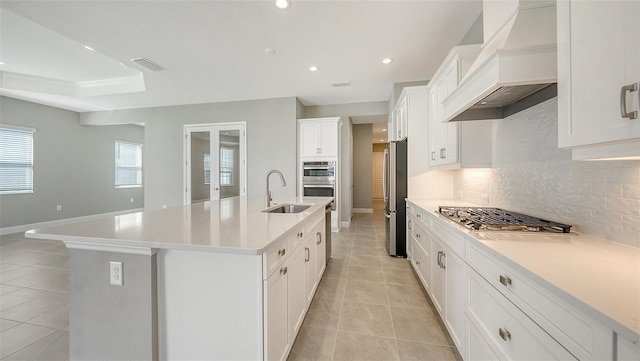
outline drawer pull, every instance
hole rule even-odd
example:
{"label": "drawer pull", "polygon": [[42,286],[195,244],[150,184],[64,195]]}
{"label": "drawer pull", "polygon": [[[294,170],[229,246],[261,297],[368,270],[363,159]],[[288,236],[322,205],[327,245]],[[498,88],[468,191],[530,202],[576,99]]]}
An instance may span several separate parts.
{"label": "drawer pull", "polygon": [[305,247],[306,256],[305,257],[305,262],[309,262],[310,258],[310,249],[307,247]]}
{"label": "drawer pull", "polygon": [[316,244],[319,245],[322,243],[322,234],[321,232],[317,232],[317,234],[318,240]]}
{"label": "drawer pull", "polygon": [[419,219],[422,217],[420,216],[422,215],[418,214],[415,216]]}
{"label": "drawer pull", "polygon": [[510,333],[506,330],[502,328],[499,328],[499,336],[505,341],[507,341],[511,339],[511,337]]}
{"label": "drawer pull", "polygon": [[510,286],[512,283],[511,279],[507,276],[500,275],[499,280],[500,283],[505,286]]}
{"label": "drawer pull", "polygon": [[412,229],[412,223],[411,222],[413,221],[409,220],[408,223],[408,229]]}
{"label": "drawer pull", "polygon": [[634,83],[629,85],[621,87],[620,99],[620,103],[621,113],[622,118],[636,119],[638,115],[638,111],[630,111],[632,112],[627,111],[627,105],[626,96],[627,92],[632,92],[638,90],[638,83]]}
{"label": "drawer pull", "polygon": [[288,268],[286,267],[284,267],[280,269],[280,273],[283,275],[286,275],[287,274]]}
{"label": "drawer pull", "polygon": [[420,234],[416,234],[416,238],[420,239],[421,237],[421,235]]}
{"label": "drawer pull", "polygon": [[286,250],[284,247],[282,250],[281,248],[278,252],[279,257],[280,256],[284,256],[286,252]]}
{"label": "drawer pull", "polygon": [[303,236],[303,232],[300,232],[297,234],[298,238],[302,238]]}

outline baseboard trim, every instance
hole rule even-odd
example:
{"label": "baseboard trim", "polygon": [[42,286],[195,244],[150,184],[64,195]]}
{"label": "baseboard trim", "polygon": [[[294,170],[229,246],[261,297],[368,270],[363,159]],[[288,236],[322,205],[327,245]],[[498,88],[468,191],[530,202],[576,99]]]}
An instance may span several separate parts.
{"label": "baseboard trim", "polygon": [[3,235],[21,232],[25,232],[32,229],[56,226],[75,223],[96,219],[108,216],[114,216],[139,212],[144,210],[144,208],[136,208],[127,210],[104,213],[92,215],[68,218],[22,225],[0,228],[0,235]]}
{"label": "baseboard trim", "polygon": [[373,209],[371,208],[353,208],[352,211],[352,213],[373,213]]}
{"label": "baseboard trim", "polygon": [[342,221],[341,223],[342,227],[346,228],[350,228],[351,224],[351,220],[347,221]]}

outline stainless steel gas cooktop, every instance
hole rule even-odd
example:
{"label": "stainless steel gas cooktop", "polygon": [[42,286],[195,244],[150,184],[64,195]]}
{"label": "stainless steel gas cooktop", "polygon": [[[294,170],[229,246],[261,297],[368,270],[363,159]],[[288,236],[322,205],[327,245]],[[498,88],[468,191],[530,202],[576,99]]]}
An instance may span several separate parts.
{"label": "stainless steel gas cooktop", "polygon": [[535,217],[497,208],[439,206],[439,213],[445,217],[468,228],[476,230],[498,231],[548,232],[569,233],[571,226]]}

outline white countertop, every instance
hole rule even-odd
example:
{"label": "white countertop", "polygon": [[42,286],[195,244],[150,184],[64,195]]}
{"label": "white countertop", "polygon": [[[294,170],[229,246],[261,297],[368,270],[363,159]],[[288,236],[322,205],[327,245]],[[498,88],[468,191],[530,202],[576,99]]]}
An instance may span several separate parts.
{"label": "white countertop", "polygon": [[584,234],[574,233],[526,233],[479,231],[473,231],[455,223],[436,213],[438,206],[478,206],[466,202],[451,200],[437,200],[409,199],[410,202],[429,212],[438,221],[462,232],[486,246],[550,290],[617,332],[636,339],[640,338],[640,249]]}
{"label": "white countertop", "polygon": [[276,214],[264,213],[264,198],[259,196],[226,198],[222,200],[114,216],[108,216],[95,220],[47,228],[30,230],[25,233],[25,237],[83,243],[95,245],[193,250],[241,254],[261,254],[274,241],[309,217],[321,213],[324,218],[324,207],[333,199],[326,197],[275,197],[271,204],[295,203],[314,204],[308,210],[295,214]]}

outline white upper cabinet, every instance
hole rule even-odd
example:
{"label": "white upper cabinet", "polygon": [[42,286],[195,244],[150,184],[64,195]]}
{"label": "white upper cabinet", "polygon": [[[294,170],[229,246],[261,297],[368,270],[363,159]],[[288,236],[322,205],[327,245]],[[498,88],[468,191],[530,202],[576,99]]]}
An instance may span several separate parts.
{"label": "white upper cabinet", "polygon": [[557,5],[558,21],[558,85],[559,115],[559,148],[572,148],[573,159],[598,159],[622,157],[640,157],[640,90],[633,90],[640,88],[640,1],[559,1]]}
{"label": "white upper cabinet", "polygon": [[429,83],[429,166],[436,168],[489,167],[491,163],[491,132],[492,124],[488,122],[443,122],[443,102],[457,87],[462,77],[469,68],[481,49],[479,44],[454,47]]}
{"label": "white upper cabinet", "polygon": [[337,157],[339,152],[339,126],[341,123],[340,118],[320,118],[316,119],[298,119],[298,135],[300,151],[300,157]]}
{"label": "white upper cabinet", "polygon": [[408,133],[409,102],[408,95],[404,89],[403,89],[395,108],[394,115],[396,122],[394,125],[394,140],[401,140],[408,137]]}
{"label": "white upper cabinet", "polygon": [[398,122],[399,127],[395,133],[398,140],[405,138],[408,139],[407,149],[408,153],[408,176],[418,175],[428,171],[429,169],[427,158],[429,141],[428,136],[428,90],[427,86],[413,86],[411,87],[405,87],[402,91],[396,106],[395,114],[402,114],[398,119],[403,121]]}

